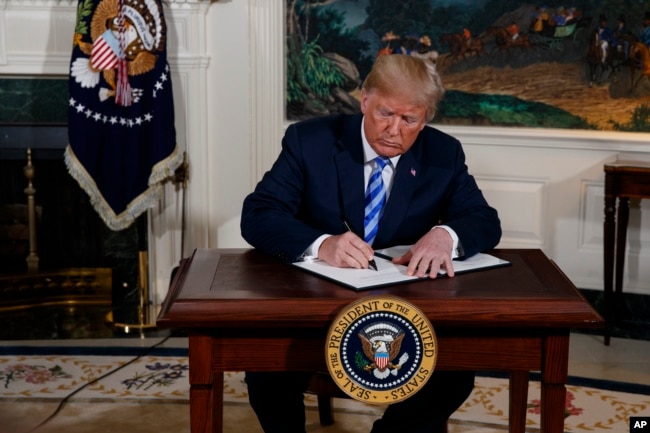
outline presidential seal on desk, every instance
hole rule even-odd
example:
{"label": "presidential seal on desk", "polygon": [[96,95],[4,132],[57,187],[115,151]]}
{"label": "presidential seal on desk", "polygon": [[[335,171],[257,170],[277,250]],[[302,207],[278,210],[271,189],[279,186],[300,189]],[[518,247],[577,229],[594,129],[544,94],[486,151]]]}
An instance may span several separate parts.
{"label": "presidential seal on desk", "polygon": [[428,319],[419,309],[409,302],[395,296],[372,296],[362,298],[344,307],[331,324],[326,339],[326,362],[331,376],[344,393],[357,400],[372,404],[390,404],[404,400],[420,390],[429,379],[435,367],[437,356],[437,340],[433,327]]}

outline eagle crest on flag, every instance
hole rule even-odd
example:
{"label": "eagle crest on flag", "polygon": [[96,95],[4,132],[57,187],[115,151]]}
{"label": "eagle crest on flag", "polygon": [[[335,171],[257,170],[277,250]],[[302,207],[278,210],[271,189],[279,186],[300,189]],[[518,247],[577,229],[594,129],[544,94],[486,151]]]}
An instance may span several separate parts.
{"label": "eagle crest on flag", "polygon": [[[166,26],[161,14],[160,6],[156,0],[101,0],[92,14],[90,26],[78,25],[72,42],[88,57],[80,56],[73,61],[71,68],[71,75],[83,88],[95,88],[99,83],[101,73],[108,88],[102,88],[99,95],[102,101],[115,96],[117,89],[117,81],[120,61],[125,61],[127,75],[139,75],[151,71],[154,67],[159,53],[163,50],[165,43]],[[92,10],[93,0],[82,0],[79,5],[80,20]],[[143,89],[132,89],[136,102]]]}
{"label": "eagle crest on flag", "polygon": [[68,125],[69,144],[65,152],[65,161],[69,172],[89,195],[91,203],[110,229],[119,230],[127,227],[158,200],[162,193],[162,183],[171,177],[182,162],[182,155],[176,144],[171,74],[166,55],[166,39],[167,29],[161,0],[79,0],[73,42],[69,86],[70,91]]}
{"label": "eagle crest on flag", "polygon": [[400,367],[407,361],[409,356],[406,352],[402,355],[397,363],[392,362],[399,356],[403,339],[405,335],[403,331],[394,325],[389,323],[379,322],[366,327],[362,332],[358,334],[362,344],[362,348],[364,353],[367,358],[371,362],[364,367],[364,371],[371,371],[376,378],[381,379],[386,379],[391,373],[395,376]]}

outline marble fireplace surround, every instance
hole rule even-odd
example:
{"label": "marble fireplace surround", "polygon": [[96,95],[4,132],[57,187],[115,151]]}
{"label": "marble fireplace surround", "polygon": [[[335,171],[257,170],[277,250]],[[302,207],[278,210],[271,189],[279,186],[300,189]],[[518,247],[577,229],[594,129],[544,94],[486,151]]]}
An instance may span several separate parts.
{"label": "marble fireplace surround", "polygon": [[[286,122],[284,117],[283,32],[285,0],[164,0],[168,26],[168,57],[172,66],[178,143],[187,153],[190,166],[190,180],[184,192],[168,184],[164,199],[149,214],[150,284],[155,304],[159,304],[166,294],[170,272],[180,259],[199,247],[246,247],[238,232],[241,201],[277,156]],[[443,126],[444,130],[462,140],[472,170],[486,196],[499,210],[504,231],[500,248],[540,248],[558,264],[579,288],[602,290],[603,163],[622,158],[650,160],[650,134],[563,130]],[[0,0],[0,77],[25,76],[67,76],[77,0]],[[631,215],[625,289],[628,293],[650,294],[650,217],[647,202],[635,203]]]}

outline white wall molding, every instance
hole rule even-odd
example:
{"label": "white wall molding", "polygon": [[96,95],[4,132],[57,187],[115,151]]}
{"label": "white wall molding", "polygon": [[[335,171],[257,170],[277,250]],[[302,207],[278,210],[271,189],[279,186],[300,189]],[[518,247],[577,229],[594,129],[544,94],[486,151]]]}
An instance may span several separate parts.
{"label": "white wall molding", "polygon": [[580,188],[580,195],[578,231],[579,235],[577,249],[583,253],[594,253],[599,254],[602,252],[604,240],[603,224],[604,216],[604,182],[600,180],[582,180]]}
{"label": "white wall molding", "polygon": [[546,149],[614,151],[618,153],[627,153],[632,154],[650,159],[650,134],[613,132],[609,131],[567,130],[543,128],[534,129],[530,128],[465,127],[444,125],[433,125],[458,138],[466,145],[471,144],[524,148],[539,148]]}
{"label": "white wall molding", "polygon": [[[59,76],[68,74],[78,0],[0,0],[0,75],[44,75]],[[203,41],[188,37],[180,40],[200,44],[196,46],[184,43],[178,51],[171,46],[178,41],[171,37],[168,49],[169,63],[176,63],[177,57],[185,63],[201,62],[201,57],[205,56],[205,19],[197,23],[196,16],[205,16],[212,0],[164,0],[164,5],[168,28],[175,25],[171,21],[178,20],[178,27],[186,26],[187,32],[199,33]],[[181,32],[181,36],[185,36],[186,32]]]}
{"label": "white wall molding", "polygon": [[500,246],[506,248],[542,248],[547,241],[546,236],[545,217],[548,199],[546,196],[548,179],[544,179],[521,177],[516,178],[504,176],[476,176],[476,179],[489,203],[498,210],[508,208],[509,212],[500,214],[503,231]]}
{"label": "white wall molding", "polygon": [[284,127],[284,91],[285,87],[284,76],[284,0],[249,0],[250,60],[251,64],[250,87],[252,99],[251,110],[252,156],[251,160],[252,166],[252,184],[256,183],[275,160],[280,150],[280,144]]}
{"label": "white wall molding", "polygon": [[5,11],[7,6],[6,4],[6,0],[0,0],[0,67],[7,64],[7,40],[6,31],[7,27],[6,24]]}

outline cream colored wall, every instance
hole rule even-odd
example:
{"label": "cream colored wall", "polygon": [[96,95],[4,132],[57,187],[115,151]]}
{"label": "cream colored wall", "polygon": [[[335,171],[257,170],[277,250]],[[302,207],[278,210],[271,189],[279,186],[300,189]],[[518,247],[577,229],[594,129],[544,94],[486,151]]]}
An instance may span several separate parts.
{"label": "cream colored wall", "polygon": [[[277,156],[285,123],[283,113],[283,0],[166,0],[166,11],[170,34],[168,52],[173,71],[178,142],[189,153],[190,181],[185,196],[170,186],[163,201],[151,212],[152,232],[150,237],[151,279],[157,304],[165,297],[170,269],[196,247],[246,247],[239,233],[239,216],[242,200]],[[578,287],[602,290],[603,164],[620,156],[650,160],[650,134],[635,134],[539,129],[460,127],[441,127],[463,142],[470,168],[489,200],[500,211],[504,232],[500,248],[540,248],[557,263]],[[71,31],[76,0],[0,0],[0,74],[67,74]],[[625,292],[650,294],[650,200],[633,203],[630,222]],[[181,240],[182,200],[185,204],[185,238]],[[23,20],[29,23],[29,39],[25,34]]]}
{"label": "cream colored wall", "polygon": [[208,16],[208,49],[213,62],[208,81],[209,147],[214,151],[209,155],[210,175],[210,214],[209,245],[223,247],[247,247],[239,234],[239,218],[243,196],[252,189],[253,181],[251,173],[252,166],[251,143],[253,133],[251,126],[251,100],[249,44],[249,19],[247,1],[221,1],[211,6]]}

